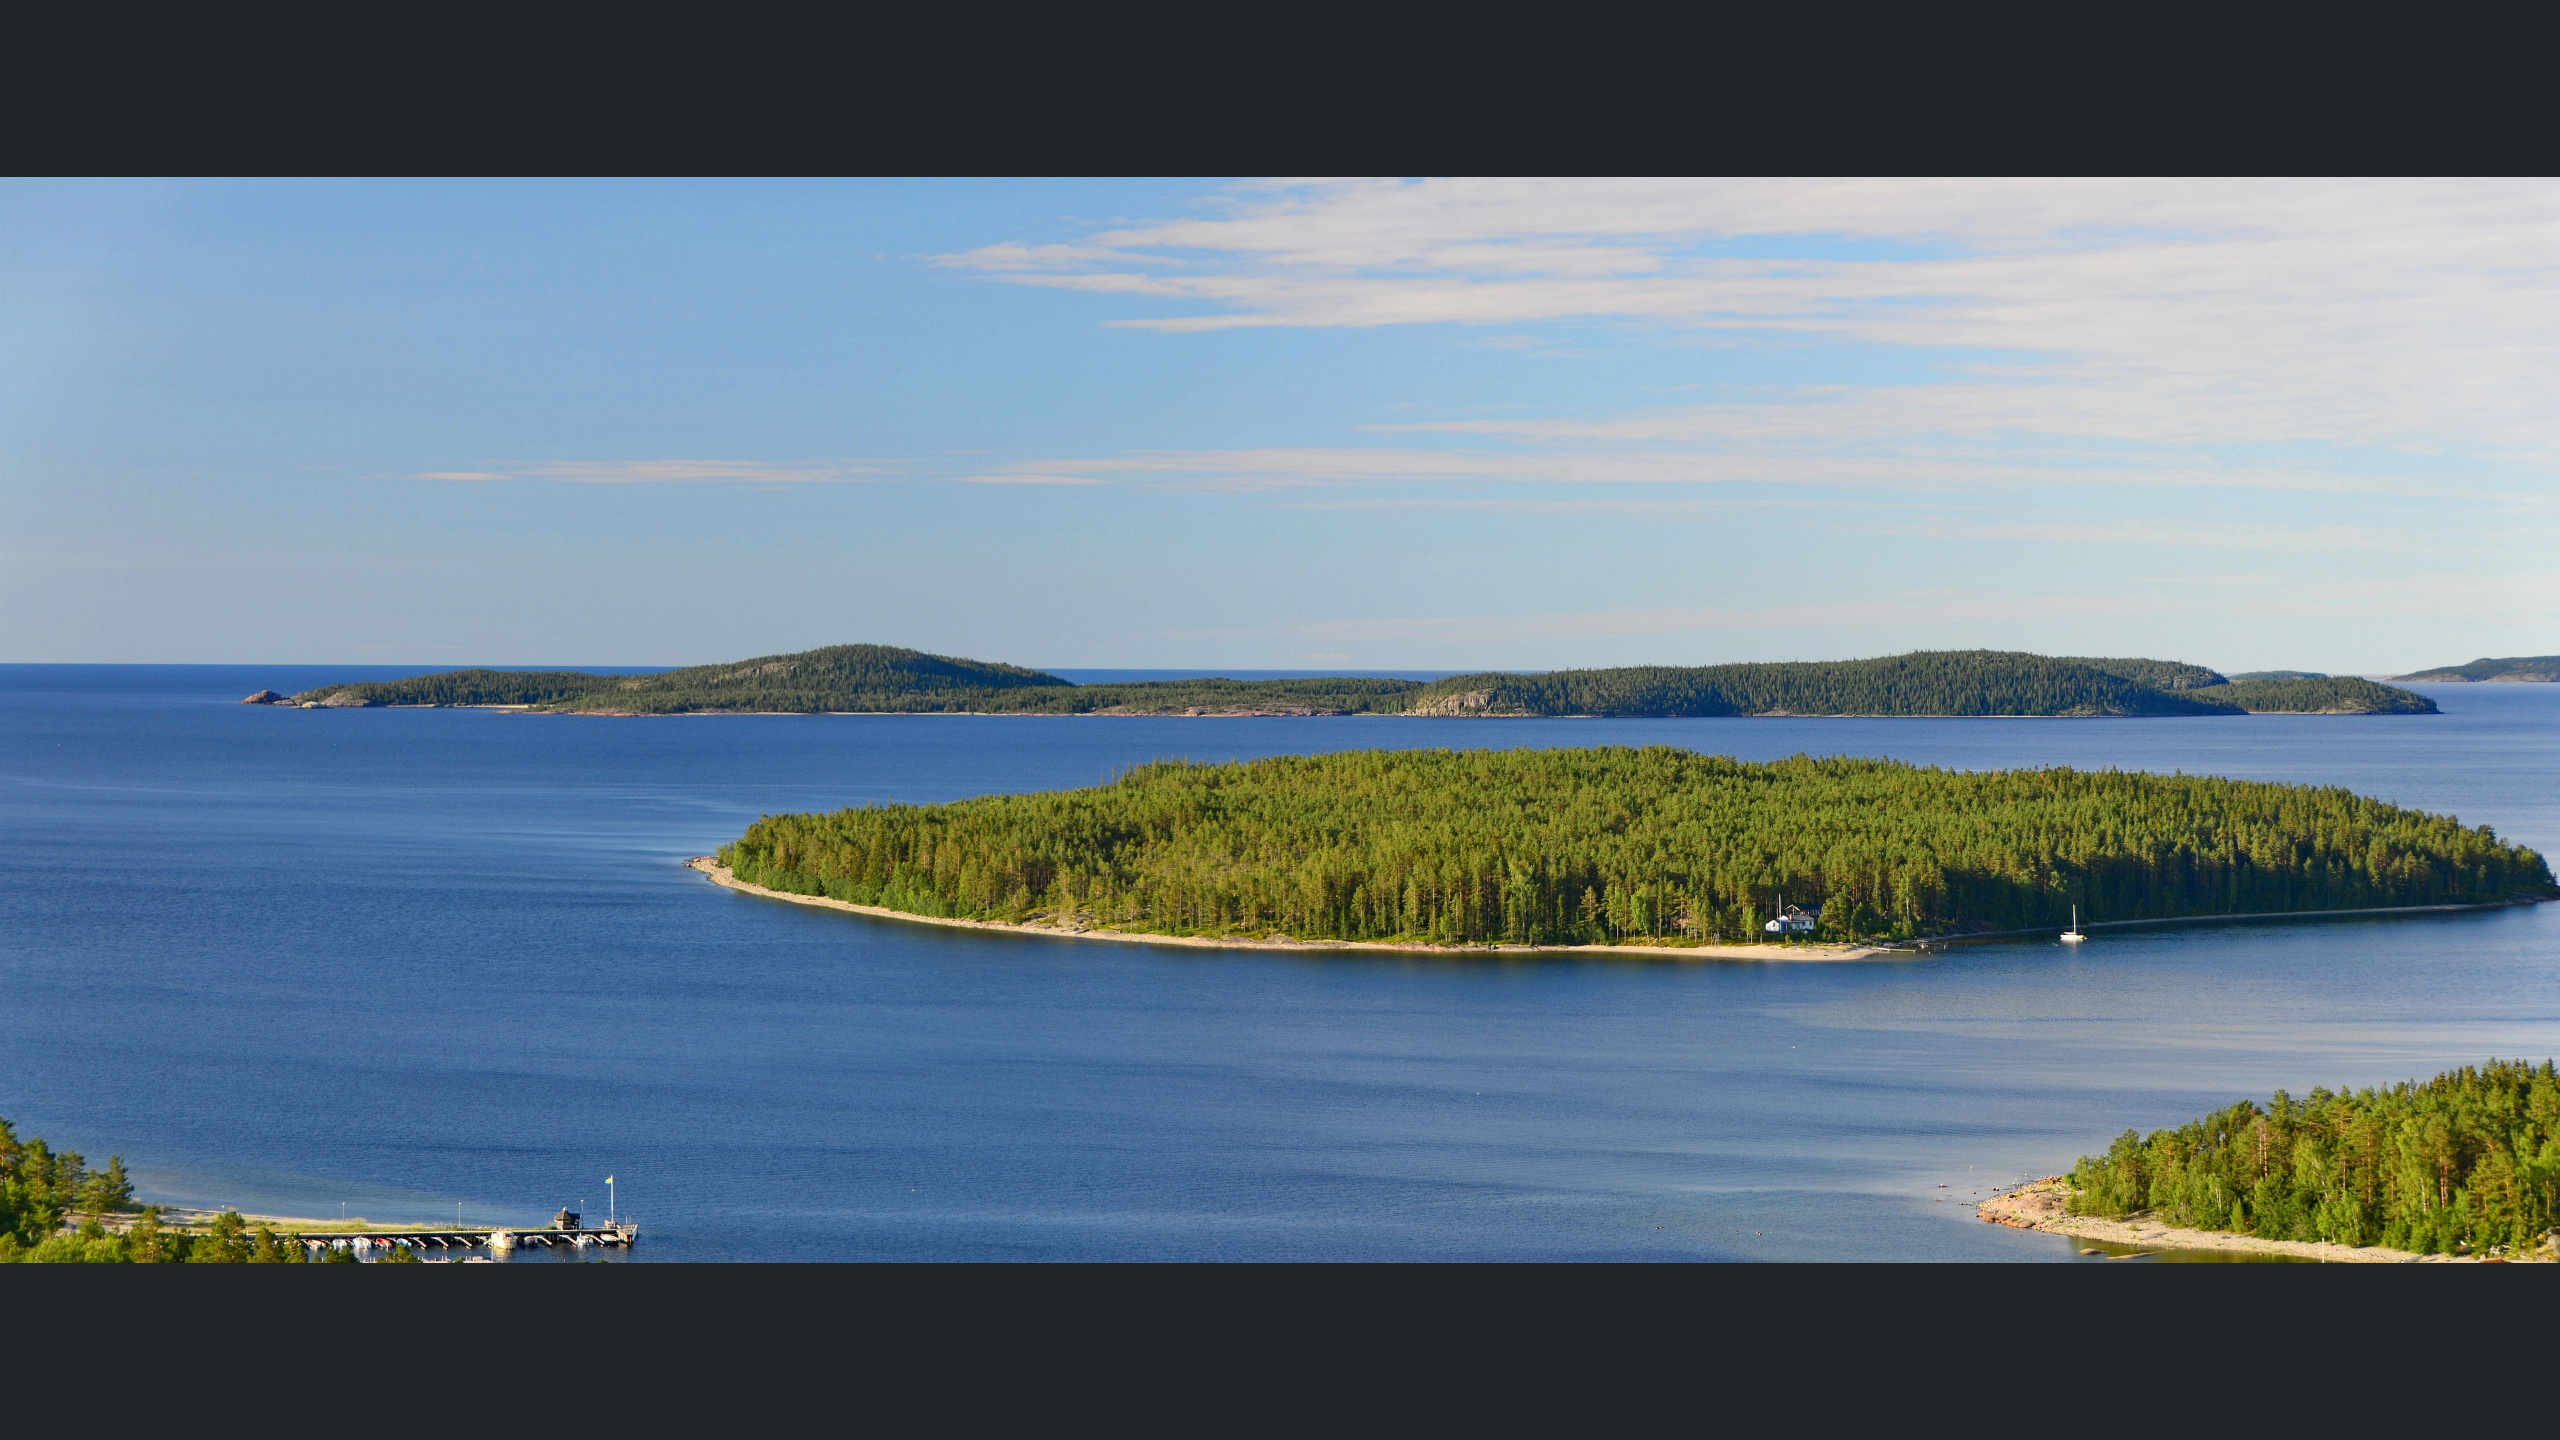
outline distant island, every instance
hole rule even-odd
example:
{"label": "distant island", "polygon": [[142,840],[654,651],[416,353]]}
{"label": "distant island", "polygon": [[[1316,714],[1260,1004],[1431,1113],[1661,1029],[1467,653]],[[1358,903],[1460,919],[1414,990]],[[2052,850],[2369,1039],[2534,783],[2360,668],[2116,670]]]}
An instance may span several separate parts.
{"label": "distant island", "polygon": [[2495,903],[2553,895],[2553,874],[2542,855],[2456,821],[2332,789],[2193,776],[2057,769],[1973,773],[1852,757],[1748,763],[1670,748],[1355,751],[1212,765],[1160,761],[1088,789],[763,817],[714,859],[737,883],[913,916],[1085,931],[1273,942],[1523,946],[1704,945],[1797,936],[1846,944],[2061,927],[2077,905],[2084,919],[2115,921]]}
{"label": "distant island", "polygon": [[2552,1168],[2560,1152],[2560,1074],[2553,1065],[2494,1060],[2420,1081],[2350,1092],[2316,1088],[2299,1101],[2279,1090],[2266,1106],[2247,1101],[2146,1137],[2128,1129],[2104,1155],[2083,1157],[2069,1175],[2051,1177],[1981,1205],[1986,1221],[2120,1243],[2171,1248],[2250,1249],[2340,1261],[2438,1256],[2548,1260],[2560,1257]]}
{"label": "distant island", "polygon": [[2560,682],[2560,656],[2484,658],[2462,665],[2445,667],[2392,677],[2396,680],[2426,682],[2505,682],[2550,683]]}
{"label": "distant island", "polygon": [[2434,702],[2411,692],[2353,677],[2228,678],[2203,666],[2147,659],[2057,658],[2016,652],[1948,651],[1849,661],[1628,667],[1521,674],[1490,672],[1428,682],[1364,677],[1257,680],[1210,679],[1083,685],[1038,670],[875,645],[846,645],[644,675],[470,669],[389,681],[334,684],[290,696],[262,690],[244,703],[330,709],[405,706],[475,706],[596,715],[716,713],[929,713],[1191,716],[1402,715],[1432,717],[2017,716],[2063,717],[2190,716],[2281,713],[2351,715],[2436,713]]}

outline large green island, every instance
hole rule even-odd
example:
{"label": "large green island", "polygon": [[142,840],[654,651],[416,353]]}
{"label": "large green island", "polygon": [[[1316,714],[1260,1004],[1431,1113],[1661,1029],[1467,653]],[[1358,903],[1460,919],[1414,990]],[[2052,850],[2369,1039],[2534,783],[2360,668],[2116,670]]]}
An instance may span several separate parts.
{"label": "large green island", "polygon": [[2203,666],[2147,659],[2043,656],[1999,651],[1947,651],[1848,661],[1627,667],[1521,674],[1490,672],[1424,682],[1388,678],[1196,679],[1084,686],[1034,669],[873,645],[845,645],[721,664],[631,675],[474,669],[385,681],[327,685],[288,697],[263,690],[249,702],[329,709],[399,706],[479,706],[604,715],[707,713],[947,713],[1081,715],[1395,715],[1474,718],[1525,717],[1924,716],[2157,717],[2282,713],[2435,714],[2432,700],[2352,676],[2233,680]]}
{"label": "large green island", "polygon": [[1708,945],[1783,936],[1854,944],[2060,927],[2072,917],[2104,923],[2490,904],[2552,896],[2553,874],[2542,856],[2479,827],[2331,789],[2192,776],[2056,769],[1971,773],[1862,758],[1794,759],[1758,765],[1666,747],[1580,749],[1354,751],[1223,764],[1152,763],[1095,788],[763,817],[715,858],[730,879],[777,894],[922,918],[1251,943],[1374,943],[1455,946]]}

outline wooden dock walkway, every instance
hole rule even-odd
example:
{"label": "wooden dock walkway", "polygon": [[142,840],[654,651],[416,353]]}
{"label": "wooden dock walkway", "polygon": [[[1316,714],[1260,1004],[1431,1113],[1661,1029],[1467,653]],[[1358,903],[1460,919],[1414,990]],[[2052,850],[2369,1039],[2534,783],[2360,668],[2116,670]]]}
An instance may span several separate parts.
{"label": "wooden dock walkway", "polygon": [[[374,1230],[352,1234],[313,1233],[290,1237],[313,1249],[382,1245],[399,1245],[418,1250],[441,1249],[584,1248],[588,1247],[627,1248],[636,1241],[637,1224],[621,1222],[598,1228],[568,1227],[435,1227],[410,1230]],[[505,1242],[492,1244],[500,1236],[506,1236]]]}

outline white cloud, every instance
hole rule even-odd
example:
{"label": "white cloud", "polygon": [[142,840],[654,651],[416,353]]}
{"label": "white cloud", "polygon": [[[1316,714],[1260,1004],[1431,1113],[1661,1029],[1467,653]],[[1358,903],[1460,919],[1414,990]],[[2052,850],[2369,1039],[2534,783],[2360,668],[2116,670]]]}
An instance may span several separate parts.
{"label": "white cloud", "polygon": [[[2119,447],[2100,452],[1889,449],[1864,452],[1821,442],[1826,426],[1808,417],[1792,433],[1805,444],[1670,448],[1412,449],[1391,447],[1274,447],[1226,450],[1138,451],[1114,456],[1030,461],[971,478],[974,483],[1101,484],[1115,478],[1163,488],[1224,493],[1326,492],[1395,486],[1590,486],[1743,485],[1897,490],[1911,493],[2092,491],[2117,486],[2202,490],[2445,496],[2448,487],[2389,474],[2367,475],[2269,465],[2231,465],[2187,455],[2162,459],[2128,456]],[[1517,434],[1568,439],[1582,422],[1564,422],[1541,434],[1535,422],[1522,422]],[[1506,431],[1513,422],[1447,427]]]}
{"label": "white cloud", "polygon": [[1182,303],[1182,314],[1133,314],[1116,323],[1172,331],[1258,326],[1517,325],[1562,321],[1639,322],[1676,331],[1778,334],[2027,358],[2022,371],[1886,404],[1923,404],[1948,426],[2203,443],[2262,442],[2485,447],[2550,464],[2560,442],[2560,184],[2548,181],[1441,181],[1284,184],[1238,189],[1208,216],[1106,230],[1065,246],[995,245],[944,259],[1007,281]]}

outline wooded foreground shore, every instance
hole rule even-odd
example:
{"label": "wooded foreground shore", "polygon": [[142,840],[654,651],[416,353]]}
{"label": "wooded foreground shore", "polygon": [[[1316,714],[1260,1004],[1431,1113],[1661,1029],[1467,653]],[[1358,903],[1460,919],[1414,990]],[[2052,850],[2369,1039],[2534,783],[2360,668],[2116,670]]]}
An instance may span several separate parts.
{"label": "wooded foreground shore", "polygon": [[2424,1254],[2377,1245],[2353,1246],[2329,1242],[2264,1239],[2250,1235],[2169,1225],[2144,1213],[2120,1218],[2070,1213],[2069,1205],[2076,1192],[2065,1175],[2040,1179],[1980,1201],[1976,1213],[1986,1223],[2144,1249],[2251,1253],[2336,1263],[2556,1263],[2560,1256],[2547,1247],[2508,1255]]}

